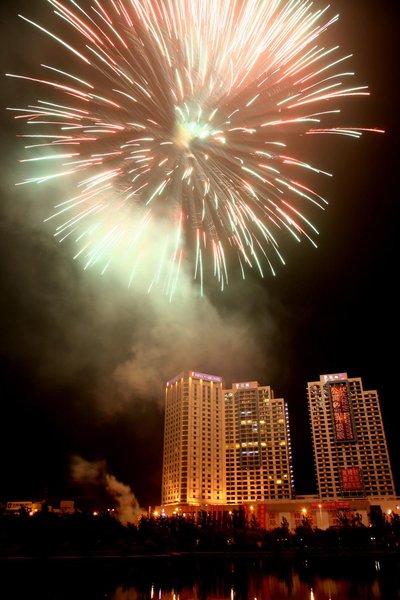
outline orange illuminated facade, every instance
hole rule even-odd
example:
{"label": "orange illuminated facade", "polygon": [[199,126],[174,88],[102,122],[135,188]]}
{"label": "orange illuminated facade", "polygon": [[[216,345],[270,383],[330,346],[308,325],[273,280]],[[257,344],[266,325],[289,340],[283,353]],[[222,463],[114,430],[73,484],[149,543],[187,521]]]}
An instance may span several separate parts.
{"label": "orange illuminated facade", "polygon": [[273,390],[268,386],[261,386],[256,382],[234,383],[230,389],[224,389],[222,377],[193,371],[185,371],[167,382],[165,392],[165,411],[162,489],[162,505],[168,507],[212,505],[219,506],[266,501],[272,499],[289,499],[294,496],[288,409],[284,400],[274,398]]}
{"label": "orange illuminated facade", "polygon": [[166,506],[213,504],[224,504],[226,500],[225,457],[225,447],[224,438],[225,426],[223,382],[220,376],[190,371],[185,371],[167,382],[165,392],[165,411],[162,489],[162,504]]}

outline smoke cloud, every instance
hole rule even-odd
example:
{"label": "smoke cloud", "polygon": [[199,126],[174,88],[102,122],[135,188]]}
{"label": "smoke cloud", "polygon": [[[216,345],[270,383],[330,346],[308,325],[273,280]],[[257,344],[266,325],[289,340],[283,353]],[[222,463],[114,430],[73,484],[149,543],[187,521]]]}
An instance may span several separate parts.
{"label": "smoke cloud", "polygon": [[31,201],[29,188],[24,188],[25,194],[22,199],[20,190],[15,191],[4,221],[10,223],[3,239],[4,246],[19,247],[18,255],[12,264],[5,261],[6,253],[0,255],[9,283],[8,294],[2,299],[5,316],[12,308],[22,320],[17,322],[18,338],[14,328],[4,326],[8,353],[26,354],[26,362],[41,380],[54,385],[78,383],[82,393],[82,385],[99,409],[107,414],[117,411],[136,398],[163,401],[163,388],[166,381],[183,370],[190,369],[222,375],[227,383],[247,379],[253,379],[266,372],[269,379],[274,375],[277,325],[265,292],[254,280],[240,286],[233,282],[224,293],[216,289],[219,283],[210,281],[208,295],[200,297],[198,283],[193,282],[193,275],[182,268],[176,293],[172,300],[156,287],[148,294],[143,289],[145,284],[128,289],[127,269],[117,269],[102,276],[95,270],[84,270],[81,264],[72,259],[77,247],[67,241],[62,244],[56,243],[48,224],[40,225],[47,212],[42,202],[35,207]]}
{"label": "smoke cloud", "polygon": [[71,476],[74,482],[78,484],[99,486],[105,488],[109,495],[114,499],[115,503],[116,518],[125,526],[136,521],[139,516],[144,512],[141,508],[136,497],[129,486],[117,480],[115,476],[107,472],[106,460],[90,462],[78,456],[73,456],[71,464]]}
{"label": "smoke cloud", "polygon": [[[163,387],[166,381],[183,370],[192,369],[220,375],[228,382],[251,379],[265,367],[266,351],[272,342],[272,336],[263,338],[263,352],[256,324],[244,313],[221,311],[206,298],[196,299],[188,293],[185,299],[181,299],[173,306],[163,304],[159,302],[148,301],[148,309],[151,313],[151,318],[144,321],[141,328],[136,327],[127,359],[117,365],[113,374],[113,381],[124,398],[129,398],[134,392],[141,396],[154,392],[163,402]],[[271,319],[267,326],[271,333],[274,329]],[[242,308],[246,302],[246,297],[242,294]],[[258,326],[265,328],[265,323],[259,321]],[[274,366],[271,359],[268,371]]]}

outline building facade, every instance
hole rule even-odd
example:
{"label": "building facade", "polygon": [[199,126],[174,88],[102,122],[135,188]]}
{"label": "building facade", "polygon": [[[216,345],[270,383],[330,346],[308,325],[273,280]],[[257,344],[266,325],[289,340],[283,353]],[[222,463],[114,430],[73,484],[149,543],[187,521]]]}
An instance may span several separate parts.
{"label": "building facade", "polygon": [[227,504],[240,504],[250,502],[262,502],[273,499],[279,500],[292,498],[294,492],[288,410],[287,405],[283,399],[275,399],[273,391],[270,386],[261,386],[255,381],[240,383],[234,383],[231,389],[224,391],[225,407],[226,476],[226,488]]}
{"label": "building facade", "polygon": [[336,499],[395,496],[395,489],[377,391],[364,391],[361,378],[349,378],[346,372],[328,375],[321,375],[319,381],[309,382],[307,388],[318,495],[320,499]]}
{"label": "building facade", "polygon": [[290,499],[294,493],[288,410],[285,400],[274,398],[273,390],[268,386],[260,386],[256,381],[232,384],[231,389],[224,389],[222,377],[187,370],[167,382],[165,393],[164,450],[162,484],[162,505],[172,507],[184,506],[227,505]]}
{"label": "building facade", "polygon": [[162,487],[162,504],[168,506],[213,504],[217,505],[226,503],[225,452],[225,444],[224,440],[225,426],[223,386],[222,377],[187,370],[167,382],[165,392],[165,412]]}

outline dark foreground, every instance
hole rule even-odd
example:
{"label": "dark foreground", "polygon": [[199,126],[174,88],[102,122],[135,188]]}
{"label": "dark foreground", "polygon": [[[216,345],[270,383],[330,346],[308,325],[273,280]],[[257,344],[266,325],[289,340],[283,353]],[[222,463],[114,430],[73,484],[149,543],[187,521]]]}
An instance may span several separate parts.
{"label": "dark foreground", "polygon": [[39,598],[46,600],[162,600],[400,600],[400,527],[397,519],[385,520],[366,526],[352,521],[324,531],[313,528],[305,521],[291,533],[284,524],[270,532],[240,520],[234,520],[229,524],[207,520],[195,522],[184,518],[142,518],[138,524],[125,526],[108,514],[98,515],[79,513],[68,515],[40,512],[32,516],[25,514],[0,516],[0,597],[24,600]]}
{"label": "dark foreground", "polygon": [[29,600],[37,597],[46,600],[151,600],[155,599],[170,600],[376,600],[396,600],[400,598],[400,557],[396,554],[386,555],[378,559],[364,556],[303,556],[293,554],[267,555],[263,552],[219,553],[206,551],[202,553],[159,555],[111,556],[29,557],[3,558],[0,562],[0,596],[17,600]]}
{"label": "dark foreground", "polygon": [[152,556],[158,555],[220,553],[234,555],[243,553],[268,556],[283,555],[287,557],[322,556],[360,556],[375,558],[400,555],[400,519],[382,520],[365,527],[359,521],[345,522],[339,527],[322,530],[311,527],[306,520],[291,533],[285,523],[270,532],[259,528],[256,523],[249,524],[239,519],[230,523],[216,522],[211,520],[195,521],[181,517],[167,518],[142,518],[137,525],[123,525],[109,514],[97,515],[79,513],[60,515],[49,512],[39,512],[31,516],[24,513],[19,515],[9,514],[0,515],[0,558],[37,557],[105,557]]}

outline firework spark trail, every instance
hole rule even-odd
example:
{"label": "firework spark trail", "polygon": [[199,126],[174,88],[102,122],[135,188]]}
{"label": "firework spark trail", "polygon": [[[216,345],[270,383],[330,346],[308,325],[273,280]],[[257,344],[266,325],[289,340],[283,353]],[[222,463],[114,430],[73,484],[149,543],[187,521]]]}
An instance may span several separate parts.
{"label": "firework spark trail", "polygon": [[341,69],[350,56],[340,56],[338,47],[326,48],[317,42],[338,17],[328,17],[328,8],[318,10],[307,0],[250,0],[239,2],[232,0],[98,0],[79,4],[74,0],[47,0],[62,23],[61,35],[21,15],[22,19],[46,35],[73,59],[74,68],[65,70],[63,65],[40,65],[53,78],[8,74],[35,83],[48,92],[47,98],[25,108],[12,108],[30,131],[19,136],[28,140],[27,150],[37,154],[21,161],[59,166],[27,179],[22,183],[44,183],[53,178],[67,178],[77,190],[73,197],[60,203],[49,218],[58,222],[54,235],[61,241],[70,236],[78,245],[76,256],[82,258],[86,269],[99,264],[102,274],[112,264],[128,266],[130,286],[141,271],[148,275],[149,290],[159,284],[171,298],[177,287],[180,268],[184,260],[192,263],[193,273],[203,291],[205,265],[209,265],[222,290],[228,282],[228,265],[236,253],[243,277],[247,268],[256,268],[263,277],[265,268],[275,274],[274,261],[285,263],[278,246],[282,233],[300,241],[303,236],[315,245],[313,237],[319,233],[304,213],[308,205],[323,209],[327,202],[307,185],[296,180],[299,169],[329,175],[287,153],[286,147],[300,135],[325,134],[359,137],[364,129],[345,126],[323,126],[341,112],[336,106],[326,110],[327,101],[334,104],[343,97],[368,95],[366,87],[346,84],[354,74]]}

